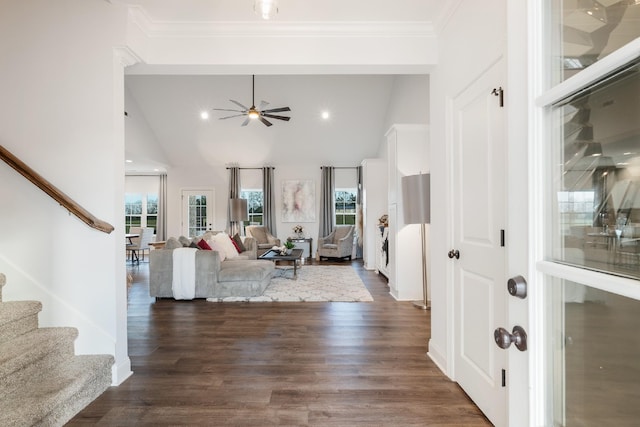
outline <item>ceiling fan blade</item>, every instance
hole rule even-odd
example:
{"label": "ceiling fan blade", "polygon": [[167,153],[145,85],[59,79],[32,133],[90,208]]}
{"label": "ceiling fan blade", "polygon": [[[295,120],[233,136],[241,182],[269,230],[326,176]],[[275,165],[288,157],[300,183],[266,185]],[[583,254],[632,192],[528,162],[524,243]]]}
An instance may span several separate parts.
{"label": "ceiling fan blade", "polygon": [[247,119],[240,125],[243,126],[247,126],[247,125],[251,120],[251,118],[247,117]]}
{"label": "ceiling fan blade", "polygon": [[290,111],[292,110],[288,107],[282,107],[280,108],[270,109],[262,111],[264,113],[270,113],[281,112]]}
{"label": "ceiling fan blade", "polygon": [[263,100],[262,100],[259,107],[259,110],[262,110],[269,105],[269,102],[267,102]]}
{"label": "ceiling fan blade", "polygon": [[233,115],[225,117],[222,117],[218,119],[221,120],[237,117],[243,116],[246,114],[236,114],[238,115]]}
{"label": "ceiling fan blade", "polygon": [[249,109],[249,108],[240,103],[239,102],[232,99],[230,99],[231,102],[239,106],[245,110],[245,111]]}
{"label": "ceiling fan blade", "polygon": [[227,109],[214,108],[211,110],[216,111],[228,111],[233,112],[246,113],[246,110]]}
{"label": "ceiling fan blade", "polygon": [[264,117],[260,116],[259,118],[262,123],[269,127],[270,126],[272,126],[272,123],[265,119]]}
{"label": "ceiling fan blade", "polygon": [[271,118],[276,119],[288,121],[290,120],[290,117],[276,115],[268,114],[263,113],[262,116]]}

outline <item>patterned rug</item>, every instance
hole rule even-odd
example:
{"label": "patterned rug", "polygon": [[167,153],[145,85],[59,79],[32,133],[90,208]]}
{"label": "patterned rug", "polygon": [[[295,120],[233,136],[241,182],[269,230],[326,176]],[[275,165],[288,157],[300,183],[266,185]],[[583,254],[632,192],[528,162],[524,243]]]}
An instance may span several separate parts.
{"label": "patterned rug", "polygon": [[207,301],[214,302],[341,302],[360,302],[373,301],[373,298],[354,269],[349,266],[324,266],[306,265],[298,269],[298,279],[292,279],[293,273],[292,268],[277,268],[274,276],[261,297],[253,297],[208,298]]}

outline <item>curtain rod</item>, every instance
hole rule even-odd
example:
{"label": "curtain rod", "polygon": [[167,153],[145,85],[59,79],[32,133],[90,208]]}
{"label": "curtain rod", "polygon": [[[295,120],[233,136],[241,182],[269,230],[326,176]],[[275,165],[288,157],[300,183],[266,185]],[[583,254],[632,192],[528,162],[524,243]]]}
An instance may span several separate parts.
{"label": "curtain rod", "polygon": [[[240,167],[237,169],[244,170],[261,170],[264,168],[256,167]],[[231,169],[231,167],[226,167],[227,170]],[[275,167],[271,167],[269,168],[275,169]]]}
{"label": "curtain rod", "polygon": [[[354,167],[332,167],[335,169],[358,169],[358,166]],[[323,166],[321,166],[320,169],[323,169]]]}

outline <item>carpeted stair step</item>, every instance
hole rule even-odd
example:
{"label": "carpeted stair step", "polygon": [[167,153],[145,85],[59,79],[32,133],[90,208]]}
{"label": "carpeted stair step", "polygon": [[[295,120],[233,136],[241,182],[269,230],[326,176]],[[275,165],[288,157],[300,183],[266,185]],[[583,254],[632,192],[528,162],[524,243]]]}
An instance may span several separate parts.
{"label": "carpeted stair step", "polygon": [[42,308],[42,303],[35,301],[15,301],[11,302],[0,302],[0,345],[12,339],[37,329],[38,325],[38,315]]}
{"label": "carpeted stair step", "polygon": [[76,328],[41,328],[19,336],[0,346],[0,400],[5,399],[7,395],[22,387],[24,383],[34,381],[43,376],[50,370],[54,369],[59,365],[65,363],[74,356],[74,342],[78,334]]}
{"label": "carpeted stair step", "polygon": [[74,357],[54,368],[36,375],[8,396],[0,399],[0,426],[6,427],[29,426],[59,426],[63,425],[106,390],[111,385],[111,367],[115,361],[111,355],[83,355]]}

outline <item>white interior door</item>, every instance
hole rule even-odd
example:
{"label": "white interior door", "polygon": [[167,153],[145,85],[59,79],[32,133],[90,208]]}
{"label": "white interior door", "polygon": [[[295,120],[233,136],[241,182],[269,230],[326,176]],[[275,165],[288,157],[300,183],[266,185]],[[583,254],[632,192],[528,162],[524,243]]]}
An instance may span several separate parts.
{"label": "white interior door", "polygon": [[182,227],[184,235],[191,238],[203,234],[205,231],[213,229],[214,217],[214,190],[182,190]]}
{"label": "white interior door", "polygon": [[452,157],[453,178],[452,184],[454,224],[453,237],[454,252],[458,250],[459,258],[453,257],[455,324],[454,362],[455,379],[495,426],[507,425],[507,393],[503,381],[503,370],[507,368],[507,352],[497,347],[493,337],[494,328],[505,325],[507,294],[504,250],[501,231],[505,228],[506,206],[506,149],[504,129],[505,110],[500,105],[500,91],[493,92],[504,84],[505,66],[501,59],[479,77],[452,101],[453,144]]}

